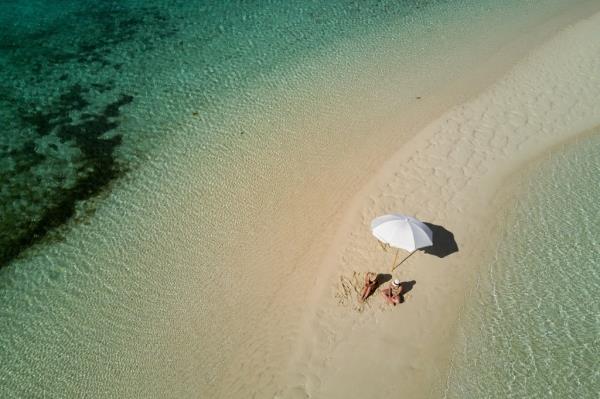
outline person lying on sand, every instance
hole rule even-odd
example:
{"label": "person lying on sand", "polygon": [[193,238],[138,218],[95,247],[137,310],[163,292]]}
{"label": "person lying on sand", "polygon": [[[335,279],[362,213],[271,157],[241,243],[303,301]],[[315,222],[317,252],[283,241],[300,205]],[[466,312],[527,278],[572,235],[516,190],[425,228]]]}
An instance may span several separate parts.
{"label": "person lying on sand", "polygon": [[386,301],[390,304],[394,305],[394,306],[400,303],[402,298],[402,287],[399,279],[394,279],[390,284],[388,288],[383,289],[381,293]]}
{"label": "person lying on sand", "polygon": [[363,287],[360,299],[359,300],[360,302],[364,302],[372,293],[374,290],[376,286],[377,274],[372,272],[368,272],[365,276],[364,286]]}

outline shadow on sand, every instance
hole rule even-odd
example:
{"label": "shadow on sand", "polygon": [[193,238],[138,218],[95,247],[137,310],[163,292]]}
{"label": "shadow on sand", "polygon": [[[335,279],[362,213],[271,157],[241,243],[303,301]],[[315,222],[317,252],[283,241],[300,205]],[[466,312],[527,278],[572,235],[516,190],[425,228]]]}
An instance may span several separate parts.
{"label": "shadow on sand", "polygon": [[387,273],[380,273],[378,274],[377,274],[375,287],[374,291],[387,282],[388,282],[392,279],[392,275]]}
{"label": "shadow on sand", "polygon": [[365,300],[373,295],[373,293],[377,291],[381,286],[392,279],[392,275],[387,273],[377,273],[376,276],[374,285],[370,292],[364,299]]}
{"label": "shadow on sand", "polygon": [[405,301],[405,295],[411,291],[416,283],[416,282],[417,281],[414,280],[410,281],[404,281],[400,283],[401,289],[402,287],[400,299],[400,303],[404,303]]}
{"label": "shadow on sand", "polygon": [[[370,296],[380,287],[392,280],[392,275],[387,273],[378,273],[375,281],[376,284]],[[412,290],[417,281],[413,280],[411,281],[404,281],[400,283],[401,289],[400,299],[400,303],[403,303],[405,300],[405,295]]]}
{"label": "shadow on sand", "polygon": [[425,223],[431,230],[433,234],[432,240],[434,245],[422,249],[425,253],[436,256],[440,258],[443,258],[451,254],[459,251],[458,246],[454,238],[454,234],[441,226],[430,223]]}
{"label": "shadow on sand", "polygon": [[402,295],[404,295],[411,291],[416,283],[415,279],[411,281],[405,281],[400,283],[400,284],[402,288]]}

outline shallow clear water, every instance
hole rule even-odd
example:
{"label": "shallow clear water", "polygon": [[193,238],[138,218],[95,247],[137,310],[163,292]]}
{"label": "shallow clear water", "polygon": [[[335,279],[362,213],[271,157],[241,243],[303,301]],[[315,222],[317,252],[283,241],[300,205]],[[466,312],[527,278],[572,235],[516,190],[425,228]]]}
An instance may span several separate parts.
{"label": "shallow clear water", "polygon": [[[183,118],[208,121],[211,110],[232,111],[224,104],[230,96],[240,97],[251,81],[264,79],[279,68],[286,68],[338,38],[354,34],[364,27],[407,15],[422,6],[409,1],[388,7],[377,2],[344,5],[311,3],[298,7],[283,4],[261,5],[232,2],[144,1],[129,0],[121,2],[73,1],[50,2],[8,1],[0,4],[0,24],[4,27],[0,35],[0,67],[2,71],[0,91],[0,169],[2,176],[0,195],[0,264],[6,264],[26,248],[77,215],[84,217],[94,210],[92,204],[80,210],[82,201],[94,198],[110,188],[113,181],[137,166],[155,149],[183,131],[172,128]],[[214,140],[214,125],[193,131],[205,143]]]}
{"label": "shallow clear water", "polygon": [[[263,211],[262,186],[279,195],[282,186],[292,181],[300,191],[305,184],[352,185],[355,181],[323,181],[337,168],[362,168],[351,160],[360,147],[381,150],[371,111],[398,106],[397,98],[422,96],[413,74],[397,81],[395,70],[420,71],[423,82],[459,78],[465,69],[449,62],[444,51],[457,52],[467,65],[473,49],[490,45],[497,32],[482,27],[511,18],[522,26],[562,10],[567,2],[556,0],[505,3],[473,1],[334,2],[278,3],[159,1],[12,1],[0,3],[0,232],[0,397],[25,397],[128,396],[192,396],[211,391],[228,355],[240,342],[221,333],[227,303],[216,304],[198,295],[198,284],[211,279],[228,282],[235,270],[218,256],[240,249],[237,240],[260,237],[260,231],[233,232],[243,216]],[[187,216],[176,213],[188,200],[200,204]],[[332,129],[340,119],[363,129]],[[360,108],[346,105],[362,98],[356,92],[366,93]],[[268,206],[275,206],[283,196],[271,195]],[[289,125],[301,118],[315,122]]]}
{"label": "shallow clear water", "polygon": [[506,223],[493,261],[484,267],[479,283],[461,317],[459,333],[445,398],[597,398],[600,389],[600,257],[600,134],[581,139],[538,163],[522,180],[514,209],[506,210]]}
{"label": "shallow clear water", "polygon": [[[316,80],[331,81],[338,76],[326,78],[317,59],[337,60],[340,73],[354,59],[364,57],[377,39],[393,33],[401,55],[395,62],[416,65],[443,48],[466,51],[447,41],[469,35],[469,30],[487,19],[500,22],[504,16],[522,20],[542,14],[550,15],[565,5],[559,0],[546,0],[524,4],[514,1],[501,6],[473,1],[425,1],[409,0],[398,2],[310,2],[300,5],[274,3],[261,5],[242,2],[193,2],[173,0],[102,2],[89,1],[31,2],[13,0],[0,3],[0,67],[3,75],[0,84],[0,215],[0,265],[6,265],[25,249],[43,239],[56,238],[56,229],[69,221],[87,218],[96,209],[92,200],[110,190],[113,182],[137,167],[161,148],[181,139],[195,144],[210,158],[210,143],[226,141],[233,151],[239,151],[231,137],[244,130],[241,126],[229,126],[223,131],[224,120],[241,113],[262,112],[261,99],[251,96],[249,88],[271,89],[289,85],[289,93],[302,90],[302,84]],[[448,33],[441,30],[446,22],[463,18],[465,26]],[[355,50],[345,52],[338,45],[351,40]],[[451,70],[443,58],[432,61]],[[429,46],[418,45],[419,40],[430,40]],[[483,38],[494,34],[479,31]]]}

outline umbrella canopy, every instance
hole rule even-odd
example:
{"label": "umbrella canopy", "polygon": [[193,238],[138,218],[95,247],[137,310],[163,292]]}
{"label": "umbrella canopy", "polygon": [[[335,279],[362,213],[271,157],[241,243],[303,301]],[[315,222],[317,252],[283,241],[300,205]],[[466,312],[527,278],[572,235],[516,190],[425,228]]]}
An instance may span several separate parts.
{"label": "umbrella canopy", "polygon": [[372,233],[377,239],[394,247],[404,249],[411,252],[423,247],[427,247],[432,245],[432,232],[430,228],[422,222],[412,217],[399,214],[389,214],[375,218],[371,223]]}

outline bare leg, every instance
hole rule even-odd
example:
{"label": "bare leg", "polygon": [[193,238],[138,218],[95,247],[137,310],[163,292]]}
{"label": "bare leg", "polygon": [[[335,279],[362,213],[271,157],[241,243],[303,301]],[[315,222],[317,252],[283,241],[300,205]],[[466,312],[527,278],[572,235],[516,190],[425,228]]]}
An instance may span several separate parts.
{"label": "bare leg", "polygon": [[359,300],[360,302],[364,302],[368,296],[369,292],[369,288],[368,286],[364,286],[362,290],[360,299]]}
{"label": "bare leg", "polygon": [[387,288],[383,290],[382,291],[381,293],[382,295],[386,301],[388,303],[392,305],[396,305],[396,303],[393,298],[391,294],[391,290],[388,288]]}
{"label": "bare leg", "polygon": [[[375,285],[375,280],[377,276],[375,273],[369,272],[365,274],[364,286],[361,293],[360,302],[364,302],[370,295]],[[371,280],[371,276],[375,276],[373,280]]]}

